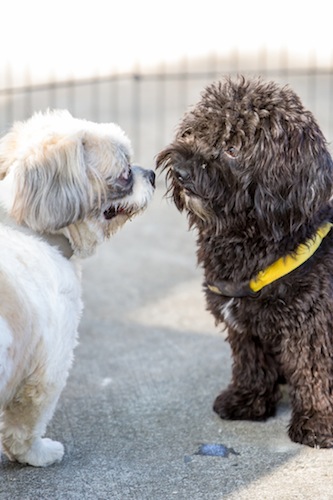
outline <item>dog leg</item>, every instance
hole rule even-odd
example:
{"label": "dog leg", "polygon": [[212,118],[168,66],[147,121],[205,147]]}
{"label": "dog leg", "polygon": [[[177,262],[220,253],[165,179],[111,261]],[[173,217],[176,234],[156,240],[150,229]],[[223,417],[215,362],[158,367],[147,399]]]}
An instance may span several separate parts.
{"label": "dog leg", "polygon": [[10,460],[35,466],[47,466],[55,462],[61,461],[64,451],[63,445],[59,442],[46,438],[42,439],[47,425],[52,416],[63,385],[37,382],[31,379],[26,381],[10,402],[4,407],[1,419],[1,424],[0,428],[1,440],[3,450]]}
{"label": "dog leg", "polygon": [[275,411],[276,405],[281,396],[278,384],[279,377],[277,368],[273,357],[266,353],[259,339],[245,335],[241,336],[236,332],[230,330],[228,337],[233,353],[233,368],[232,381],[228,388],[217,397],[214,403],[213,409],[223,419],[232,419],[264,420],[269,417],[274,415]]}
{"label": "dog leg", "polygon": [[310,417],[303,414],[294,413],[288,431],[289,436],[292,441],[316,448],[333,448],[333,415],[312,414]]}
{"label": "dog leg", "polygon": [[[292,416],[289,428],[289,437],[293,441],[317,448],[329,448],[333,447],[333,402],[332,393],[333,389],[332,384],[332,361],[331,357],[326,357],[323,352],[325,348],[323,348],[319,362],[307,360],[307,365],[305,367],[303,353],[298,357],[297,361],[298,365],[290,377],[290,393],[292,408]],[[303,359],[302,366],[299,365]]]}

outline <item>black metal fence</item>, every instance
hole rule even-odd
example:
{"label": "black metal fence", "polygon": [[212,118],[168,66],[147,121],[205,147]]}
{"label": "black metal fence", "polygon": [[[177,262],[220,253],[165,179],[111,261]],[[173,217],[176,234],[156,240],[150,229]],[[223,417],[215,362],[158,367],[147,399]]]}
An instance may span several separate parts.
{"label": "black metal fence", "polygon": [[0,131],[4,132],[15,120],[27,119],[34,111],[50,108],[66,108],[76,117],[105,122],[113,121],[118,123],[126,132],[132,140],[136,161],[149,167],[154,161],[154,156],[171,138],[178,120],[186,109],[197,101],[202,90],[207,84],[228,74],[248,74],[275,80],[284,84],[290,84],[303,100],[305,104],[315,115],[329,142],[333,139],[333,67],[317,67],[314,61],[306,67],[290,67],[284,53],[280,57],[279,64],[273,68],[267,63],[268,57],[264,52],[258,56],[257,65],[251,65],[251,61],[242,61],[240,57],[235,55],[227,61],[212,59],[201,61],[194,65],[184,60],[177,68],[161,69],[155,72],[136,72],[121,75],[116,74],[77,80],[51,81],[35,84],[31,83],[29,77],[23,85],[18,86],[11,83],[10,72],[7,81],[8,85],[0,90]]}

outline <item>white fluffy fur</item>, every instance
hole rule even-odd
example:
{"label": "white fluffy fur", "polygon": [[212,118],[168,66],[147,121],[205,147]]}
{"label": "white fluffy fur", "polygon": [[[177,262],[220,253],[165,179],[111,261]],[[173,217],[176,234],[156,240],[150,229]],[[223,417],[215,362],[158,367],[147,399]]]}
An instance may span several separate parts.
{"label": "white fluffy fur", "polygon": [[[36,466],[45,466],[61,460],[64,450],[62,444],[43,437],[67,378],[72,359],[82,307],[80,288],[80,271],[78,259],[92,254],[96,246],[112,234],[132,216],[144,209],[153,195],[152,175],[142,170],[133,171],[134,180],[133,187],[121,200],[114,200],[111,188],[122,173],[128,171],[131,152],[129,140],[118,126],[113,124],[98,124],[73,118],[66,110],[34,115],[29,121],[16,123],[0,142],[0,377],[1,438],[2,449],[10,459]],[[58,234],[68,239],[75,256],[70,260],[63,256],[61,249],[49,243],[48,234]],[[113,203],[126,209],[108,221],[103,214]]]}

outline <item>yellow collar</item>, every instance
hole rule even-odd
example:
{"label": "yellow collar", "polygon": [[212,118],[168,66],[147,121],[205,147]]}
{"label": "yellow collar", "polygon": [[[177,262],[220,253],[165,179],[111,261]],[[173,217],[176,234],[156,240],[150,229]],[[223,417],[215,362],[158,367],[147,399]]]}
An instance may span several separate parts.
{"label": "yellow collar", "polygon": [[300,266],[313,255],[320,245],[322,241],[330,231],[333,225],[332,223],[326,223],[318,229],[314,236],[298,247],[292,254],[282,257],[257,274],[257,276],[248,282],[237,285],[227,282],[219,282],[216,284],[207,284],[208,289],[214,293],[221,295],[232,297],[237,297],[254,296],[263,288],[291,272]]}

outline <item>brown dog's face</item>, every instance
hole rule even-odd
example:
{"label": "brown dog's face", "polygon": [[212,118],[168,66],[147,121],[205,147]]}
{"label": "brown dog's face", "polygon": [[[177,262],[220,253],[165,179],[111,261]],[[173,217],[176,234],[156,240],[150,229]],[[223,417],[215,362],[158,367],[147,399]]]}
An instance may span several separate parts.
{"label": "brown dog's face", "polygon": [[264,236],[279,239],[294,227],[298,226],[311,219],[330,198],[332,189],[333,166],[324,138],[311,113],[305,110],[300,100],[290,88],[282,88],[272,82],[264,83],[259,80],[246,80],[242,78],[235,81],[229,80],[211,85],[205,90],[199,103],[185,115],[179,126],[174,142],[158,155],[157,166],[166,170],[169,190],[179,210],[187,209],[191,224],[202,228],[212,227],[219,230],[224,230],[246,221],[254,220]]}

